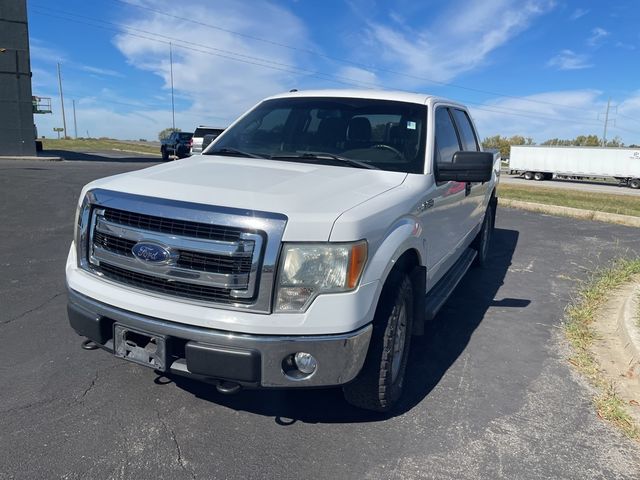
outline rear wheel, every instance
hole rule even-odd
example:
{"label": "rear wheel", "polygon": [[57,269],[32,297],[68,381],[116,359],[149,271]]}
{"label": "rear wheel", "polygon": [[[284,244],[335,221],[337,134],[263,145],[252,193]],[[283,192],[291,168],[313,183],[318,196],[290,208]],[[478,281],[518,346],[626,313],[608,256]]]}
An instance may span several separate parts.
{"label": "rear wheel", "polygon": [[534,180],[539,181],[541,181],[545,179],[545,174],[541,172],[536,172],[534,175]]}
{"label": "rear wheel", "polygon": [[523,176],[525,180],[531,180],[535,177],[534,176],[533,172],[525,172]]}
{"label": "rear wheel", "polygon": [[411,281],[405,272],[393,272],[383,289],[376,311],[373,323],[373,330],[368,352],[363,368],[354,381],[343,387],[345,399],[354,406],[365,409],[382,412],[390,410],[399,399],[402,393],[411,337],[413,318],[413,290]]}
{"label": "rear wheel", "polygon": [[635,189],[640,189],[640,179],[636,178],[629,180],[629,187]]}
{"label": "rear wheel", "polygon": [[474,264],[479,267],[483,267],[487,264],[488,260],[489,247],[495,224],[495,218],[496,210],[494,206],[490,205],[486,212],[481,229],[471,245],[471,247],[477,251],[477,255]]}

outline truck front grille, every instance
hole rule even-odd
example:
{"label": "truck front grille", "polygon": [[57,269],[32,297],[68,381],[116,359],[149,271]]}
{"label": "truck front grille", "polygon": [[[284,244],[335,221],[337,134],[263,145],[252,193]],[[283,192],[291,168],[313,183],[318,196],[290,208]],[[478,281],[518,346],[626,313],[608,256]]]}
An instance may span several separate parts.
{"label": "truck front grille", "polygon": [[[261,234],[232,228],[181,220],[168,219],[114,209],[94,209],[89,249],[89,263],[93,271],[113,281],[144,290],[194,300],[223,304],[252,304],[258,292],[256,280],[262,247],[263,238]],[[150,244],[159,248],[168,257],[160,262],[135,256],[134,250],[137,243]]]}
{"label": "truck front grille", "polygon": [[168,297],[192,304],[265,313],[270,313],[278,257],[287,219],[284,215],[260,211],[222,207],[124,193],[100,189],[88,190],[81,204],[75,241],[79,268],[114,283],[159,297]]}

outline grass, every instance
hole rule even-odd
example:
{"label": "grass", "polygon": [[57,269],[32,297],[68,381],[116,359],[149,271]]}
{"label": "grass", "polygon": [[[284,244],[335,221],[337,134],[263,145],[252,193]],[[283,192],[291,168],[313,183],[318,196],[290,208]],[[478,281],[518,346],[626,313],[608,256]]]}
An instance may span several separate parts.
{"label": "grass", "polygon": [[640,202],[637,196],[587,192],[562,189],[557,188],[537,187],[517,186],[500,183],[498,192],[500,197],[510,199],[543,204],[563,206],[610,213],[640,217]]}
{"label": "grass", "polygon": [[604,377],[600,370],[596,359],[591,352],[591,345],[596,338],[596,334],[592,327],[597,314],[609,297],[611,292],[630,280],[635,275],[640,274],[640,258],[631,260],[621,259],[608,268],[597,272],[588,280],[574,301],[567,307],[564,326],[566,336],[573,348],[573,355],[569,360],[600,392],[594,401],[597,412],[600,417],[612,423],[622,430],[629,438],[640,440],[640,428],[635,424],[625,408],[625,402],[617,395],[614,384]]}
{"label": "grass", "polygon": [[637,299],[637,306],[638,310],[636,316],[636,324],[639,329],[640,327],[640,294]]}
{"label": "grass", "polygon": [[42,139],[44,150],[60,150],[81,151],[104,150],[122,150],[134,152],[145,153],[160,154],[160,150],[158,146],[144,143],[145,142],[133,142],[102,138],[80,138],[76,139]]}

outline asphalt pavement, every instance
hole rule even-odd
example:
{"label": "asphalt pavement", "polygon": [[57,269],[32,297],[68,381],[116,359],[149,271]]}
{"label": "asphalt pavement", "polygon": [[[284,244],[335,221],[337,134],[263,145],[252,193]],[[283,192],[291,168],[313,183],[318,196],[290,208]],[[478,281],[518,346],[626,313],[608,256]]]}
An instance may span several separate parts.
{"label": "asphalt pavement", "polygon": [[406,395],[399,409],[389,416],[360,411],[345,404],[339,389],[296,391],[244,391],[234,396],[223,396],[202,383],[158,377],[152,370],[114,358],[104,351],[85,351],[67,322],[64,265],[72,235],[75,204],[82,185],[95,178],[145,167],[148,163],[114,162],[0,162],[0,385],[0,478],[60,478],[71,479],[105,478],[237,479],[270,478],[387,479],[496,479],[638,479],[640,470],[640,448],[595,415],[591,390],[570,368],[560,328],[563,309],[588,272],[617,256],[640,254],[640,236],[637,229],[500,208],[488,269],[470,271],[423,338],[416,338],[411,348]]}

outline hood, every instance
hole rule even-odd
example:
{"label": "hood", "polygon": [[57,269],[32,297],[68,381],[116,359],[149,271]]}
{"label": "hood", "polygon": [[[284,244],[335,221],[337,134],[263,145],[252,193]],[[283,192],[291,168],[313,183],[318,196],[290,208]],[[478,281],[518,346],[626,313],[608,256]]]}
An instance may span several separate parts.
{"label": "hood", "polygon": [[406,173],[291,162],[221,156],[207,156],[197,155],[185,159],[95,181],[87,188],[100,188],[122,192],[218,206],[264,211],[283,214],[288,217],[284,240],[291,241],[323,241],[328,240],[334,222],[340,214],[384,192],[399,186],[406,177]]}

